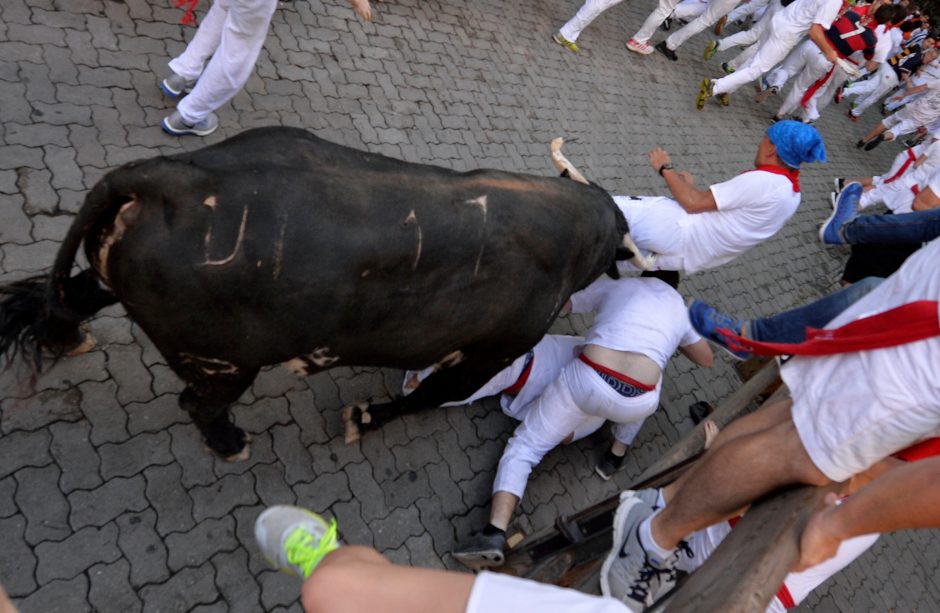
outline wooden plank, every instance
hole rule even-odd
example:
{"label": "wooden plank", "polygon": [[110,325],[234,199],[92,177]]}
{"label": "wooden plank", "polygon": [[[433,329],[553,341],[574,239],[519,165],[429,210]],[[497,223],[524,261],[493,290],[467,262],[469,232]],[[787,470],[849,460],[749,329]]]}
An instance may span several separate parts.
{"label": "wooden plank", "polygon": [[797,560],[799,553],[799,537],[811,513],[821,507],[825,493],[838,489],[839,483],[823,488],[799,486],[771,494],[754,505],[707,560],[672,597],[667,603],[658,603],[652,610],[673,613],[688,613],[704,611],[719,611],[731,613],[756,613],[764,611]]}

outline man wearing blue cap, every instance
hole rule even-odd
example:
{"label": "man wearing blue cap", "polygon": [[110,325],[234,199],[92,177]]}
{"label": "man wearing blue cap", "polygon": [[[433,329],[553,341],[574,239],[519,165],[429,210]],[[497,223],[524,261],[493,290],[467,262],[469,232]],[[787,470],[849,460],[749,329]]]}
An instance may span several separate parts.
{"label": "man wearing blue cap", "polygon": [[[826,162],[826,156],[822,138],[814,127],[790,120],[779,122],[770,127],[758,146],[754,169],[703,190],[696,187],[690,174],[676,170],[665,150],[657,149],[649,153],[650,164],[664,179],[674,198],[617,196],[613,197],[629,223],[634,241],[641,250],[655,254],[654,267],[661,270],[675,270],[691,273],[725,264],[776,233],[796,211],[800,203],[799,168],[803,162]],[[631,269],[631,263],[620,264],[622,273]]]}

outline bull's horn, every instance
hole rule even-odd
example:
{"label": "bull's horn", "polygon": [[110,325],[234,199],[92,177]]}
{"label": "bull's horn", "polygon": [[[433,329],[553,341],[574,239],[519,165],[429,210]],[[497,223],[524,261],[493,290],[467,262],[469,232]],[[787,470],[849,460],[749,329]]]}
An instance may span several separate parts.
{"label": "bull's horn", "polygon": [[585,178],[570,162],[561,152],[561,148],[564,143],[564,138],[558,137],[551,141],[551,156],[553,163],[558,171],[562,173],[566,171],[572,180],[585,184],[589,183]]}
{"label": "bull's horn", "polygon": [[651,255],[649,258],[645,257],[637,246],[628,232],[624,234],[622,244],[624,248],[634,253],[634,257],[629,260],[632,264],[641,270],[652,270],[655,262],[655,255]]}

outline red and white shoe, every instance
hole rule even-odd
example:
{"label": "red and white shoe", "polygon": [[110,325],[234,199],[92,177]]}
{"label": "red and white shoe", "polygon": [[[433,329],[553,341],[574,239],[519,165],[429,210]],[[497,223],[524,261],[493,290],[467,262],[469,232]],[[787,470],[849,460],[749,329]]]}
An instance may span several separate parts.
{"label": "red and white shoe", "polygon": [[639,54],[646,55],[653,53],[654,49],[647,43],[638,41],[632,38],[626,43],[626,48],[629,50]]}

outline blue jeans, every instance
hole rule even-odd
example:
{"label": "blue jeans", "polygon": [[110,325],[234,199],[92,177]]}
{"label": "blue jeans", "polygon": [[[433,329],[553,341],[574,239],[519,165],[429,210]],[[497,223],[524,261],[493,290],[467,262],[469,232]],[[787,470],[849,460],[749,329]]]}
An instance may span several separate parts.
{"label": "blue jeans", "polygon": [[930,241],[940,236],[940,207],[931,209],[902,214],[886,215],[861,215],[842,226],[842,235],[847,244],[878,243],[921,243]]}
{"label": "blue jeans", "polygon": [[766,318],[748,321],[747,336],[758,341],[784,343],[797,343],[806,340],[805,327],[822,328],[851,305],[882,283],[883,279],[876,277],[867,277],[862,280],[807,305]]}

